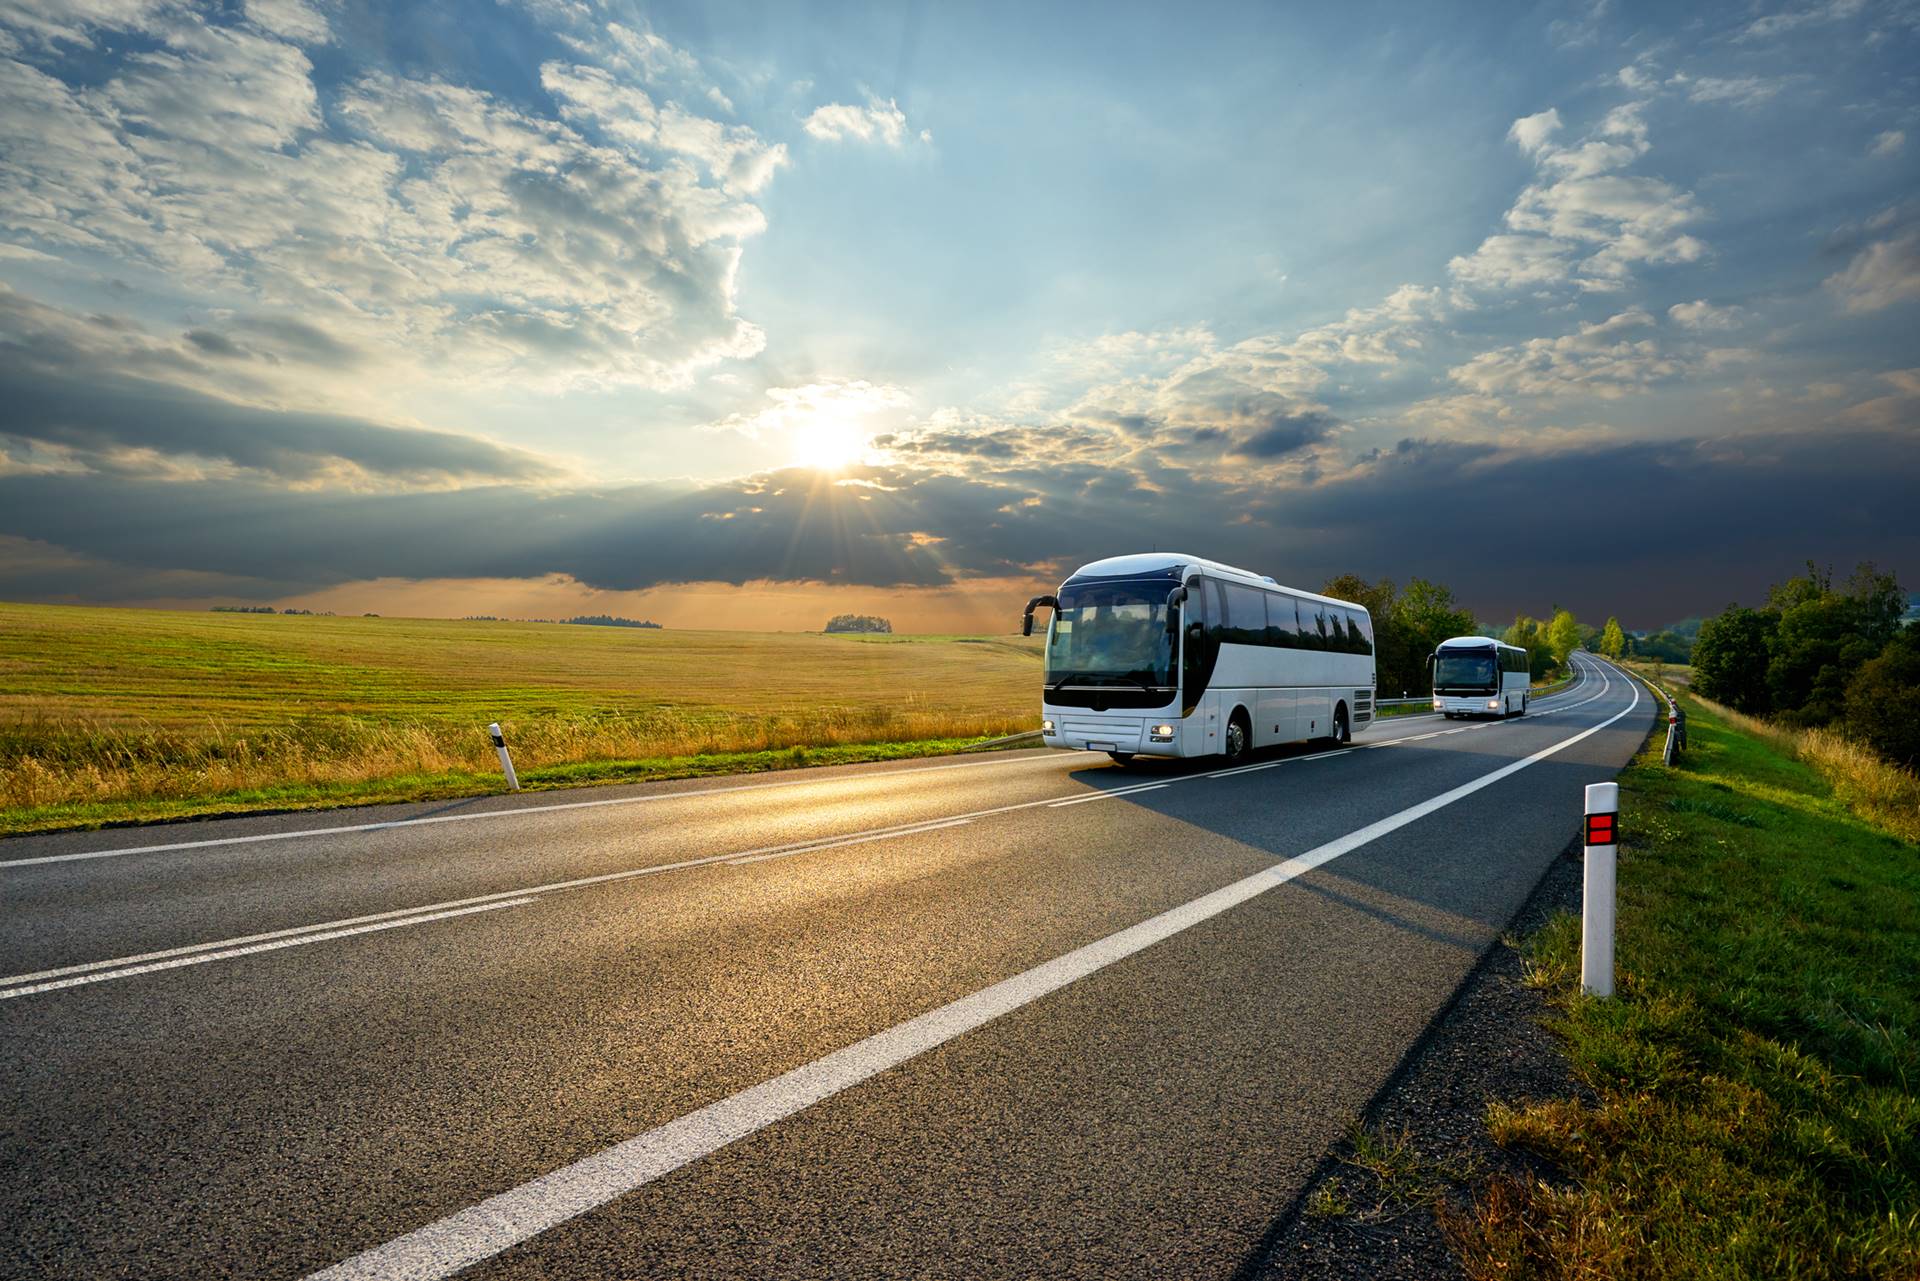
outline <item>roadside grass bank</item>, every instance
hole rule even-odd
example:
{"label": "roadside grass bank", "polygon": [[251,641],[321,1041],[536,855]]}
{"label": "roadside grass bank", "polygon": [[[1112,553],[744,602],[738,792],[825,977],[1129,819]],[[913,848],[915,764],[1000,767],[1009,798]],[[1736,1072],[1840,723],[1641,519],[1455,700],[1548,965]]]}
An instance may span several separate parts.
{"label": "roadside grass bank", "polygon": [[209,614],[0,604],[0,834],[207,815],[486,794],[504,786],[485,725],[501,722],[524,787],[551,787],[931,755],[1036,727],[1039,647],[1021,638],[697,632],[502,622]]}
{"label": "roadside grass bank", "polygon": [[1526,943],[1527,975],[1559,1012],[1551,1024],[1589,1096],[1490,1105],[1485,1119],[1495,1142],[1548,1159],[1572,1182],[1499,1174],[1480,1187],[1472,1212],[1447,1216],[1448,1235],[1471,1277],[1915,1277],[1920,1271],[1920,946],[1920,852],[1910,840],[1917,792],[1863,763],[1843,741],[1771,728],[1685,694],[1690,744],[1674,770],[1659,764],[1659,734],[1623,774],[1617,998],[1601,1002],[1578,995],[1579,920],[1558,915]]}

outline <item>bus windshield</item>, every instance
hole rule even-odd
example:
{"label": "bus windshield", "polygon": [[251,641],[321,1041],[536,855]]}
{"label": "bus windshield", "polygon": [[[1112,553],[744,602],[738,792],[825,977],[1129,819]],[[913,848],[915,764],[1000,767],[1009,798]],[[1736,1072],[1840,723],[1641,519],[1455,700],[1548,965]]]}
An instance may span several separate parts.
{"label": "bus windshield", "polygon": [[1435,657],[1434,690],[1459,689],[1477,691],[1491,690],[1494,686],[1496,667],[1493,654],[1488,651],[1442,651]]}
{"label": "bus windshield", "polygon": [[1049,632],[1046,650],[1047,685],[1130,685],[1146,688],[1171,688],[1174,683],[1174,637],[1169,629],[1167,599],[1176,583],[1161,581],[1119,581],[1063,585]]}

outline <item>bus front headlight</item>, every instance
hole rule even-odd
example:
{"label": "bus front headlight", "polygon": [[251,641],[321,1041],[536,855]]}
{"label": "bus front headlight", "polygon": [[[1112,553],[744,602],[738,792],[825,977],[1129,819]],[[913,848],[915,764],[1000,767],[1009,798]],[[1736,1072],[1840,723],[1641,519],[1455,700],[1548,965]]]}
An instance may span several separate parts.
{"label": "bus front headlight", "polygon": [[1049,735],[1054,734],[1056,731],[1054,722],[1050,719],[1043,719],[1041,728],[1043,733]]}
{"label": "bus front headlight", "polygon": [[1162,742],[1171,742],[1174,734],[1174,727],[1170,724],[1163,724],[1150,727],[1149,733],[1151,741]]}
{"label": "bus front headlight", "polygon": [[1501,705],[1498,699],[1488,700],[1487,706],[1489,710],[1498,710]]}

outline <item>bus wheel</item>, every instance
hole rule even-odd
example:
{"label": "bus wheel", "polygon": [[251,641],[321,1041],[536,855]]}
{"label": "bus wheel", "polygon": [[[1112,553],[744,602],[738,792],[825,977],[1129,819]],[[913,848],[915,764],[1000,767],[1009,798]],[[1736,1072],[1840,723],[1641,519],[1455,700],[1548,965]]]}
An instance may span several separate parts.
{"label": "bus wheel", "polygon": [[1119,765],[1124,767],[1129,765],[1133,762],[1135,754],[1130,752],[1114,751],[1108,753],[1113,760]]}
{"label": "bus wheel", "polygon": [[1249,723],[1244,712],[1237,709],[1231,717],[1226,732],[1224,755],[1229,761],[1238,762],[1247,758],[1251,751],[1251,736]]}
{"label": "bus wheel", "polygon": [[1343,704],[1336,707],[1332,730],[1332,740],[1337,745],[1345,745],[1351,741],[1351,736],[1347,711]]}

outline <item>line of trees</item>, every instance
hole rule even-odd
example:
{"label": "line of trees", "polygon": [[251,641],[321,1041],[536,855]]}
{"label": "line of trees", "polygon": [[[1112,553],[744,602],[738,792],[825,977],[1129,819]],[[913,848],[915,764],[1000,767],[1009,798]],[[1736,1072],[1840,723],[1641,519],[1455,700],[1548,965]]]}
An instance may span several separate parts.
{"label": "line of trees", "polygon": [[1733,605],[1703,623],[1693,650],[1693,683],[1700,693],[1741,711],[1800,727],[1835,726],[1903,766],[1920,766],[1920,623],[1901,624],[1907,601],[1893,575],[1879,572],[1871,562],[1862,562],[1843,583],[1809,560],[1806,573],[1771,587],[1765,606],[1755,609]]}
{"label": "line of trees", "polygon": [[890,620],[881,617],[851,614],[843,614],[832,617],[825,626],[824,631],[828,633],[847,633],[890,634],[892,630]]}

